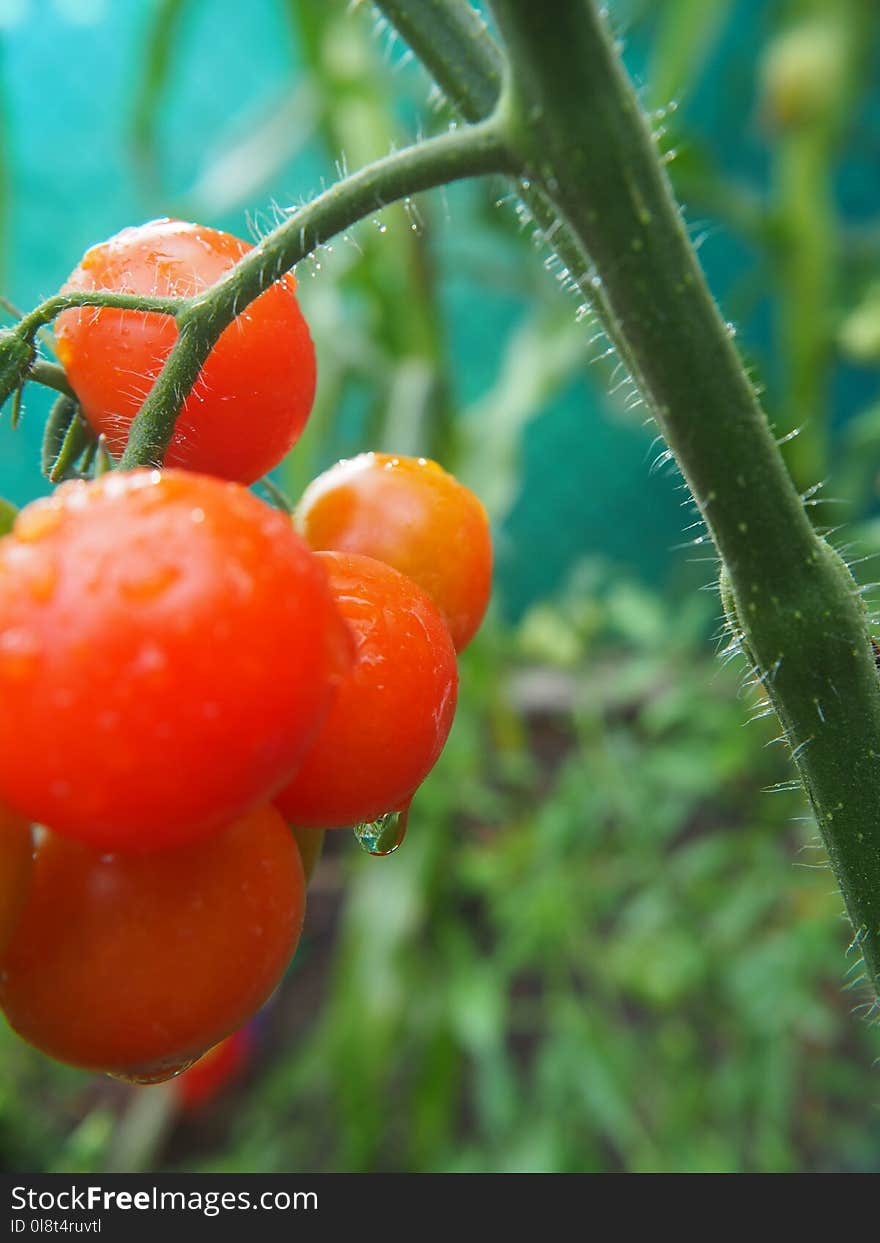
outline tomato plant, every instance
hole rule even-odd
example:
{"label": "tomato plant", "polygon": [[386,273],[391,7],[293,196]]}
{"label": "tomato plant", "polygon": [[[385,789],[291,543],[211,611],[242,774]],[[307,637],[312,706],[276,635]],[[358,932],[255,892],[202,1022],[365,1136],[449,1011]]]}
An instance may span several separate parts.
{"label": "tomato plant", "polygon": [[233,823],[208,840],[153,852],[107,854],[43,829],[38,840],[30,893],[13,939],[0,962],[0,1003],[14,1029],[43,1052],[76,1066],[147,1079],[167,1076],[239,1028],[272,993],[296,948],[304,913],[304,879],[299,853],[291,833],[275,809],[266,806]]}
{"label": "tomato plant", "polygon": [[421,458],[366,453],[338,463],[309,484],[296,511],[297,527],[312,548],[365,554],[387,563],[413,579],[431,596],[445,618],[457,650],[461,651],[473,637],[484,615],[491,590],[492,547],[487,514],[477,496],[434,462]]}
{"label": "tomato plant", "polygon": [[327,572],[331,591],[339,610],[355,636],[354,665],[341,682],[323,724],[294,777],[277,798],[277,805],[291,822],[301,826],[329,828],[357,824],[405,807],[440,755],[453,720],[457,694],[457,667],[452,641],[439,611],[423,590],[395,569],[371,558],[355,554],[317,553]]}
{"label": "tomato plant", "polygon": [[[315,387],[315,358],[309,331],[298,305],[293,274],[288,274],[267,290],[226,328],[205,362],[195,386],[184,403],[165,460],[166,464],[249,483],[271,470],[297,441],[311,410]],[[110,451],[119,456],[125,448],[129,427],[179,334],[170,316],[104,307],[71,309],[60,316],[55,327],[59,356],[90,425],[105,436]],[[201,225],[163,219],[127,229],[87,251],[61,292],[92,290],[191,297],[219,280],[252,247],[232,235]]]}
{"label": "tomato plant", "polygon": [[27,818],[104,848],[157,847],[196,837],[263,803],[288,780],[313,736],[349,657],[350,639],[332,603],[323,569],[285,517],[237,485],[179,471],[138,471],[67,484],[19,514],[13,533],[0,542],[0,794]]}

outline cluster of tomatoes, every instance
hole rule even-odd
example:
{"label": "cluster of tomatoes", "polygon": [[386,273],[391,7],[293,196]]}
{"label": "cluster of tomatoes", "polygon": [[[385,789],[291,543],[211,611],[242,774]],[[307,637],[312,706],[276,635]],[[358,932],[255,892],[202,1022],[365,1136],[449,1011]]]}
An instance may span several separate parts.
{"label": "cluster of tomatoes", "polygon": [[[112,470],[97,478],[74,478],[23,510],[0,546],[0,887],[0,1004],[15,1031],[61,1061],[147,1083],[171,1076],[244,1024],[273,992],[295,951],[304,915],[306,871],[322,830],[405,817],[412,796],[438,758],[452,723],[457,693],[457,654],[477,629],[489,596],[492,552],[485,512],[474,495],[432,462],[369,453],[336,465],[309,485],[293,517],[262,502],[244,486],[277,464],[299,436],[311,406],[316,378],[312,345],[288,276],[256,300],[220,337],[185,404],[163,469]],[[174,321],[161,314],[90,308],[66,311],[57,324],[58,350],[84,419],[119,452],[139,405],[175,341]],[[222,277],[246,249],[244,243],[206,228],[159,220],[90,249],[66,287],[190,297]]]}

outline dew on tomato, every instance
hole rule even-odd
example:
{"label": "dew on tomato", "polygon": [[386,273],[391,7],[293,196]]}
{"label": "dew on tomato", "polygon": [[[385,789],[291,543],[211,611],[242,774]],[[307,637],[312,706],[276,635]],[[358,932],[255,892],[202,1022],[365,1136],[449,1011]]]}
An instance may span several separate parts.
{"label": "dew on tomato", "polygon": [[398,811],[387,813],[374,820],[362,822],[354,827],[354,835],[362,849],[368,854],[379,857],[384,857],[396,851],[402,845],[408,829],[409,819],[409,806]]}
{"label": "dew on tomato", "polygon": [[439,756],[454,718],[457,692],[456,656],[449,632],[436,606],[421,588],[393,568],[366,556],[319,552],[337,608],[355,637],[354,663],[341,682],[326,717],[292,780],[276,798],[276,803],[292,824],[327,828],[357,825],[405,808]]}
{"label": "dew on tomato", "polygon": [[0,540],[0,797],[21,815],[89,843],[110,848],[157,848],[206,834],[270,798],[291,776],[313,737],[350,659],[350,636],[331,599],[324,570],[285,517],[237,485],[177,470],[109,474],[96,482],[68,484],[21,512],[12,534]]}

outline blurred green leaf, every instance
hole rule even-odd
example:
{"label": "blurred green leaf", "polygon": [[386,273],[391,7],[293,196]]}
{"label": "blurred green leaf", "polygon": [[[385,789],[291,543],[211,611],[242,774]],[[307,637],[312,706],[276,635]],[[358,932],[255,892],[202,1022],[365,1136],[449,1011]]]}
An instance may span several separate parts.
{"label": "blurred green leaf", "polygon": [[18,511],[17,507],[7,500],[0,498],[0,535],[6,535],[12,530]]}
{"label": "blurred green leaf", "polygon": [[663,108],[673,101],[680,104],[696,85],[702,68],[732,9],[731,0],[666,0],[656,10],[657,24],[651,66],[648,76],[651,95],[655,107]]}
{"label": "blurred green leaf", "polygon": [[159,154],[157,148],[157,132],[161,110],[167,87],[174,69],[174,54],[179,33],[184,17],[198,0],[152,0],[152,5],[143,40],[140,58],[141,69],[135,92],[131,123],[131,142],[140,173],[149,187],[156,191],[161,183]]}

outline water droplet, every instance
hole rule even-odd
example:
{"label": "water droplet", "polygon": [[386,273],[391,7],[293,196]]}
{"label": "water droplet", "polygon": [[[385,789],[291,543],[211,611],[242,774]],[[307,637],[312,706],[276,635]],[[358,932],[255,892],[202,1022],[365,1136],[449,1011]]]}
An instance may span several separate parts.
{"label": "water droplet", "polygon": [[398,811],[387,813],[375,820],[361,823],[354,828],[354,834],[361,847],[368,853],[375,856],[386,856],[397,850],[404,840],[408,828],[409,807]]}
{"label": "water droplet", "polygon": [[177,1077],[199,1060],[198,1055],[178,1064],[149,1071],[125,1073],[121,1072],[108,1072],[109,1077],[125,1083],[140,1086],[154,1086],[168,1081]]}
{"label": "water droplet", "polygon": [[148,676],[163,672],[167,666],[167,658],[161,647],[154,642],[148,640],[142,643],[131,666],[132,671],[135,675]]}

